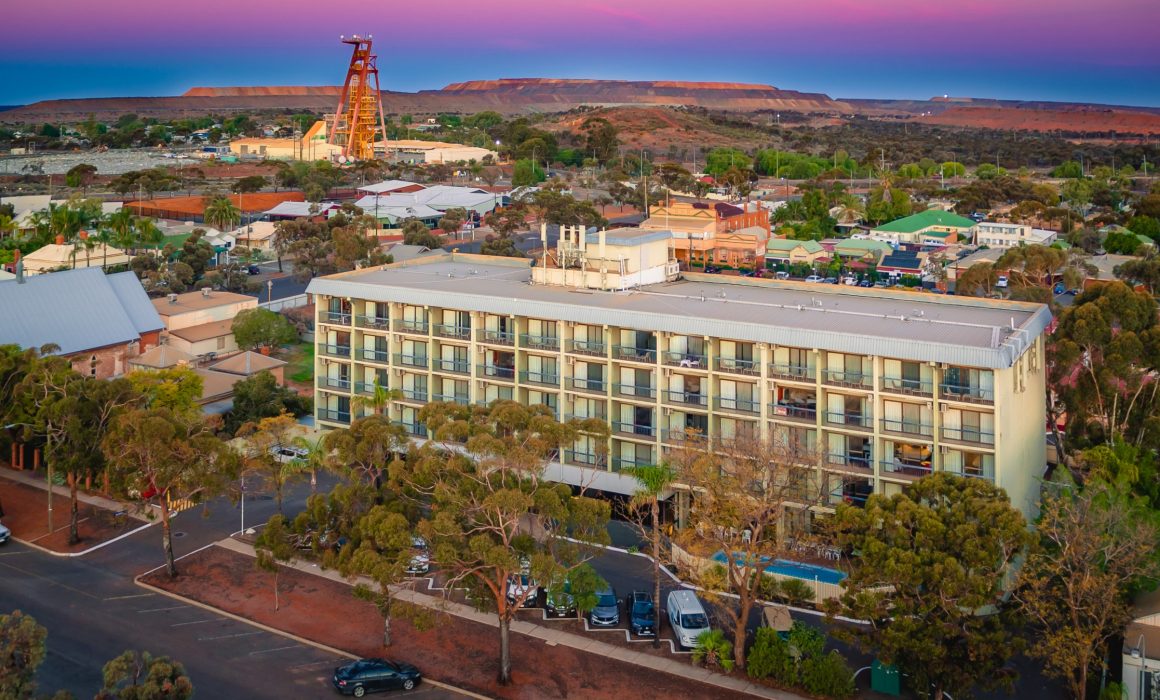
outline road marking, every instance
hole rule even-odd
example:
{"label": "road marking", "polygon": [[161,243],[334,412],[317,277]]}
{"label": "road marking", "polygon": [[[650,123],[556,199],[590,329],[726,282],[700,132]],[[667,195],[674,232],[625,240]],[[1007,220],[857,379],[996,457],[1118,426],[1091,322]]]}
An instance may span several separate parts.
{"label": "road marking", "polygon": [[210,619],[178,623],[171,625],[171,627],[185,626],[205,623],[219,621],[216,617],[215,619]]}
{"label": "road marking", "polygon": [[251,652],[248,654],[251,656],[275,652],[286,650],[294,649],[302,647],[304,645],[298,644]]}
{"label": "road marking", "polygon": [[26,575],[43,580],[48,583],[95,600],[99,600],[98,596],[96,596],[84,590],[74,588],[58,582],[50,577],[42,575],[8,564],[0,564],[0,565],[14,570]]}
{"label": "road marking", "polygon": [[190,606],[182,605],[177,606],[167,607],[153,609],[139,610],[137,611],[139,614],[174,610],[182,609],[186,609]]}
{"label": "road marking", "polygon": [[264,633],[261,631],[254,631],[250,632],[239,633],[208,637],[199,637],[197,641],[208,641],[249,636],[258,635]]}
{"label": "road marking", "polygon": [[107,602],[110,601],[125,600],[130,599],[147,597],[151,597],[155,595],[154,593],[145,593],[141,594],[137,594],[107,597],[103,600]]}

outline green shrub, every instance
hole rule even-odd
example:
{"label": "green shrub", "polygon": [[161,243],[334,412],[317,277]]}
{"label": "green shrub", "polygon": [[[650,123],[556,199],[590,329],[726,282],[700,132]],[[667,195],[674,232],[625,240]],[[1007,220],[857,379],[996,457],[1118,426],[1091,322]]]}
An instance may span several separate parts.
{"label": "green shrub", "polygon": [[767,627],[762,627],[757,630],[754,643],[746,660],[746,671],[751,678],[758,679],[772,676],[783,684],[792,685],[796,683],[796,665],[789,652],[788,644],[774,630]]}
{"label": "green shrub", "polygon": [[812,587],[802,579],[792,578],[782,580],[779,586],[779,599],[783,600],[790,605],[799,605],[814,600],[815,593]]}
{"label": "green shrub", "polygon": [[720,668],[727,672],[734,668],[733,645],[726,639],[723,630],[706,630],[697,637],[696,644],[692,652],[692,659],[694,663],[702,663],[709,668]]}
{"label": "green shrub", "polygon": [[776,600],[780,599],[781,593],[780,581],[774,576],[767,574],[763,574],[762,579],[759,584],[758,594],[761,599],[768,600]]}
{"label": "green shrub", "polygon": [[855,689],[853,673],[840,653],[834,650],[828,654],[805,657],[801,665],[801,678],[804,689],[811,694],[841,699],[852,697]]}
{"label": "green shrub", "polygon": [[790,629],[788,641],[791,655],[798,660],[820,657],[824,653],[825,641],[825,636],[817,630],[799,621],[795,621]]}
{"label": "green shrub", "polygon": [[1123,700],[1128,697],[1125,688],[1119,683],[1111,682],[1100,691],[1099,700]]}

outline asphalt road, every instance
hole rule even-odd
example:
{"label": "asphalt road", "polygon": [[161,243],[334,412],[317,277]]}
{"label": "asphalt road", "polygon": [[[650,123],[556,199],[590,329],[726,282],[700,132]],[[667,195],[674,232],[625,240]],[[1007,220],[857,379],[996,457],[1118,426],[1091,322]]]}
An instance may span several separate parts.
{"label": "asphalt road", "polygon": [[[55,557],[14,542],[0,548],[0,599],[4,612],[19,608],[48,629],[48,655],[37,676],[40,692],[70,691],[77,697],[92,697],[100,687],[103,663],[126,650],[147,650],[156,655],[167,655],[184,663],[200,698],[328,698],[337,696],[329,681],[335,667],[347,663],[346,659],[136,586],[132,577],[164,563],[159,524],[87,555],[74,558]],[[240,510],[227,501],[215,502],[207,515],[199,508],[179,513],[174,520],[176,555],[181,556],[238,530]],[[247,526],[266,521],[275,509],[271,499],[259,499],[246,501]],[[393,693],[392,697],[435,699],[462,698],[461,694],[428,684],[407,693]],[[287,502],[287,513],[300,509],[308,492],[299,487]]]}

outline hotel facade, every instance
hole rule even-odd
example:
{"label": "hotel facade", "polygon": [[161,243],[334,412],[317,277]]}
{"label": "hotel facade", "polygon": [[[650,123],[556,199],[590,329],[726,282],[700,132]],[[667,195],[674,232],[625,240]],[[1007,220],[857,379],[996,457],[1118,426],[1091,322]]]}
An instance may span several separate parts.
{"label": "hotel facade", "polygon": [[560,420],[595,418],[608,421],[610,438],[584,437],[563,451],[547,472],[552,480],[628,495],[638,486],[623,468],[653,463],[690,442],[711,449],[745,437],[776,441],[808,456],[832,504],[896,492],[910,482],[938,470],[988,480],[1006,489],[1016,507],[1033,514],[1045,463],[1044,332],[1052,317],[1044,305],[678,272],[669,231],[620,229],[596,234],[565,230],[555,248],[535,260],[450,254],[312,280],[307,291],[316,298],[316,420],[321,427],[342,427],[369,411],[351,408],[378,383],[401,392],[389,411],[415,438],[428,436],[417,412],[432,400],[482,406],[501,398],[550,407]]}

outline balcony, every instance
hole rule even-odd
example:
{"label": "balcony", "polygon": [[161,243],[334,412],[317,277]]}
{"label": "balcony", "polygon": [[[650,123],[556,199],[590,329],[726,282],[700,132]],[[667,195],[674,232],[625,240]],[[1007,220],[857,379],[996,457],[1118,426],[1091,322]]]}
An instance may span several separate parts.
{"label": "balcony", "polygon": [[467,360],[445,359],[437,359],[435,362],[435,370],[449,373],[470,374],[471,370],[471,365]]}
{"label": "balcony", "polygon": [[591,414],[586,413],[582,414],[568,414],[564,417],[566,421],[576,421],[597,420],[607,422],[607,415],[601,403],[597,405],[601,407]]}
{"label": "balcony", "polygon": [[373,316],[358,315],[355,320],[357,327],[377,330],[386,332],[390,330],[390,323],[388,318]]}
{"label": "balcony", "polygon": [[666,429],[661,432],[662,441],[667,444],[705,448],[708,444],[708,440],[703,430],[699,431],[693,428],[684,428],[682,429]]}
{"label": "balcony", "polygon": [[649,425],[641,425],[625,422],[615,421],[610,424],[613,433],[618,436],[640,439],[648,439],[650,440],[656,436],[656,427]]}
{"label": "balcony", "polygon": [[913,460],[896,458],[889,460],[880,460],[880,468],[883,473],[888,474],[912,478],[919,478],[929,475],[932,470],[929,460]]}
{"label": "balcony", "polygon": [[570,386],[572,390],[604,395],[607,390],[607,383],[602,380],[588,379],[587,378],[573,377],[570,381]]}
{"label": "balcony", "polygon": [[717,397],[715,400],[715,408],[719,410],[754,415],[760,414],[760,403],[756,401],[735,398]]}
{"label": "balcony", "polygon": [[617,396],[640,400],[648,400],[655,399],[656,395],[656,391],[653,387],[628,384],[616,384],[614,387],[614,392]]}
{"label": "balcony", "polygon": [[817,409],[814,407],[781,403],[771,403],[770,406],[772,418],[783,420],[787,420],[804,423],[812,424],[816,424],[817,420]]}
{"label": "balcony", "polygon": [[603,358],[607,356],[607,346],[604,342],[596,341],[571,340],[569,343],[569,352],[578,354]]}
{"label": "balcony", "polygon": [[438,324],[433,326],[432,330],[434,335],[439,337],[465,341],[469,340],[471,336],[471,331],[470,327],[459,326],[451,324]]}
{"label": "balcony", "polygon": [[427,335],[429,326],[428,322],[424,320],[401,319],[394,323],[396,332],[423,335]]}
{"label": "balcony", "polygon": [[[376,390],[376,384],[373,382],[356,382],[354,388],[356,393],[367,395],[373,395]],[[378,387],[386,391],[390,391],[385,384],[379,382]]]}
{"label": "balcony", "polygon": [[480,377],[511,382],[515,376],[515,369],[511,367],[504,367],[492,365],[477,365],[477,372]]}
{"label": "balcony", "polygon": [[646,461],[634,458],[618,457],[613,457],[611,461],[611,469],[615,472],[620,471],[626,468],[633,468],[652,465],[653,461]]}
{"label": "balcony", "polygon": [[826,458],[826,465],[831,468],[838,468],[839,471],[844,471],[856,473],[867,474],[871,472],[872,468],[872,461],[867,457],[861,455],[853,454],[829,453]]}
{"label": "balcony", "polygon": [[943,399],[962,402],[992,404],[994,400],[994,390],[976,386],[942,383],[940,386],[940,395]]}
{"label": "balcony", "polygon": [[698,354],[683,352],[665,352],[662,356],[662,362],[667,366],[677,367],[690,369],[703,370],[708,370],[708,357],[703,354]]}
{"label": "balcony", "polygon": [[962,471],[946,470],[949,473],[955,474],[959,476],[970,478],[982,479],[994,483],[994,477],[993,470],[974,468],[968,468],[963,469]]}
{"label": "balcony", "polygon": [[425,370],[429,369],[429,357],[409,354],[394,354],[394,364],[407,367],[417,368]]}
{"label": "balcony", "polygon": [[540,371],[521,371],[519,375],[521,383],[533,384],[555,388],[559,387],[560,381],[560,376],[556,373],[552,373]]}
{"label": "balcony", "polygon": [[395,421],[394,423],[402,427],[408,435],[415,437],[426,438],[427,436],[427,431],[426,427],[422,422],[416,421]]}
{"label": "balcony", "polygon": [[651,364],[655,364],[657,359],[657,353],[656,349],[640,348],[633,346],[613,345],[613,359],[623,361]]}
{"label": "balcony", "polygon": [[933,392],[933,382],[895,377],[882,377],[882,391],[887,392],[908,395],[930,397]]}
{"label": "balcony", "polygon": [[977,428],[953,428],[943,427],[941,430],[941,438],[944,440],[971,444],[984,445],[994,445],[994,434],[989,432],[982,431]]}
{"label": "balcony", "polygon": [[453,403],[465,406],[471,404],[468,395],[464,394],[436,394],[432,396],[432,401],[444,403]]}
{"label": "balcony", "polygon": [[687,406],[704,407],[708,407],[708,396],[698,391],[694,392],[690,391],[663,391],[663,399],[668,403],[674,403]]}
{"label": "balcony", "polygon": [[520,334],[520,344],[522,348],[538,350],[558,351],[560,347],[559,338],[555,336],[544,336],[540,335]]}
{"label": "balcony", "polygon": [[843,370],[832,370],[828,369],[823,372],[824,382],[831,385],[862,389],[868,389],[872,388],[872,375],[868,373],[847,371]]}
{"label": "balcony", "polygon": [[426,403],[429,401],[427,389],[402,389],[400,393],[403,400],[411,402]]}
{"label": "balcony", "polygon": [[929,439],[933,434],[933,426],[918,421],[889,419],[882,419],[881,426],[883,431],[899,434],[924,437]]}
{"label": "balcony", "polygon": [[319,346],[319,349],[323,355],[334,357],[349,358],[351,354],[351,347],[348,345],[333,345],[325,344]]}
{"label": "balcony", "polygon": [[350,379],[327,377],[319,377],[318,382],[318,386],[323,389],[330,389],[345,392],[349,392],[351,387]]}
{"label": "balcony", "polygon": [[510,346],[514,345],[515,339],[515,334],[510,332],[491,330],[478,330],[476,336],[477,341],[488,344]]}
{"label": "balcony", "polygon": [[379,350],[367,348],[360,349],[360,358],[365,361],[375,362],[384,364],[389,362],[390,354],[387,350]]}
{"label": "balcony", "polygon": [[808,366],[792,364],[777,364],[775,363],[770,365],[769,369],[771,377],[778,379],[812,383],[815,379],[816,373],[814,369]]}
{"label": "balcony", "polygon": [[351,324],[352,316],[349,312],[336,312],[323,310],[318,313],[318,322],[334,325],[341,325],[348,326]]}
{"label": "balcony", "polygon": [[873,419],[869,412],[864,413],[842,412],[826,412],[824,415],[825,423],[828,425],[847,428],[856,428],[873,429]]}
{"label": "balcony", "polygon": [[605,460],[603,456],[595,453],[570,450],[563,451],[563,462],[571,464],[581,465],[591,467],[603,468]]}
{"label": "balcony", "polygon": [[760,376],[760,366],[755,360],[718,357],[715,361],[715,368],[717,371],[749,376]]}
{"label": "balcony", "polygon": [[337,423],[349,424],[351,420],[351,415],[349,410],[345,411],[330,409],[319,408],[317,411],[317,419],[320,421],[325,421]]}

